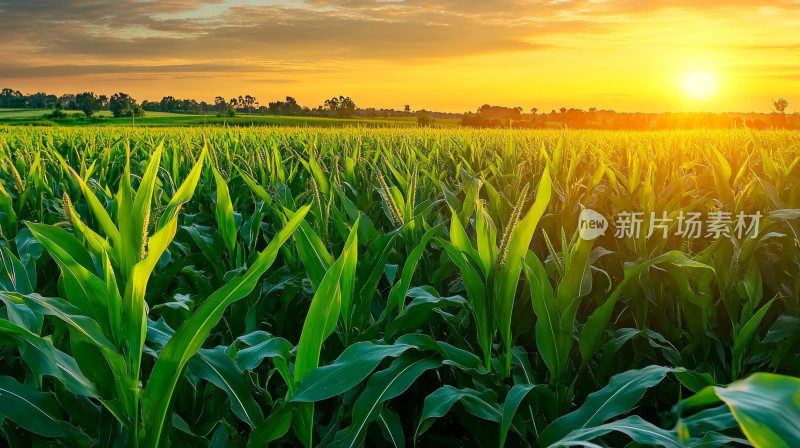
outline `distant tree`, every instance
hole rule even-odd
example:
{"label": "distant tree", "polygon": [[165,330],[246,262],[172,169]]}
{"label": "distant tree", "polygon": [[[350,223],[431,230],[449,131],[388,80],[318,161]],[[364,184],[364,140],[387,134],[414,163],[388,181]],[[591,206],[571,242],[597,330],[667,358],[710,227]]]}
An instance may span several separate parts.
{"label": "distant tree", "polygon": [[565,107],[563,107],[559,109],[560,113],[564,114],[565,113],[566,113],[568,109]]}
{"label": "distant tree", "polygon": [[173,96],[166,96],[161,99],[160,104],[160,110],[163,112],[173,112],[177,110],[178,102]]}
{"label": "distant tree", "polygon": [[[248,113],[252,112],[252,111],[257,104],[258,104],[256,98],[250,95],[246,95],[243,100],[244,106]],[[242,97],[240,97],[241,101]]]}
{"label": "distant tree", "polygon": [[523,109],[519,107],[512,108],[485,104],[478,109],[478,114],[487,119],[494,119],[507,120],[512,119],[516,120],[520,119],[520,116]]}
{"label": "distant tree", "polygon": [[404,112],[409,113],[411,112],[411,108],[410,105],[406,104],[404,107]]}
{"label": "distant tree", "polygon": [[76,110],[77,108],[75,103],[75,99],[76,95],[72,94],[65,94],[58,98],[58,99],[62,104],[66,110]]}
{"label": "distant tree", "polygon": [[338,111],[339,107],[339,99],[335,97],[330,98],[324,102],[324,107],[328,110],[332,112],[334,112]]}
{"label": "distant tree", "polygon": [[299,106],[295,98],[287,96],[284,101],[277,101],[268,103],[267,113],[274,115],[294,116],[303,114],[303,108]]}
{"label": "distant tree", "polygon": [[218,116],[223,116],[234,117],[236,114],[236,105],[238,104],[238,100],[235,98],[233,98],[227,102],[226,102],[224,98],[218,95],[215,100],[215,105],[218,111]]}
{"label": "distant tree", "polygon": [[88,117],[92,116],[96,112],[102,110],[105,100],[105,95],[98,96],[91,92],[84,92],[75,96],[75,102],[77,109],[83,112]]}
{"label": "distant tree", "polygon": [[774,107],[777,112],[783,114],[788,107],[789,106],[789,102],[785,99],[781,98],[773,102]]}
{"label": "distant tree", "polygon": [[295,98],[287,96],[284,103],[283,112],[286,115],[302,115],[303,111],[302,107],[298,104]]}
{"label": "distant tree", "polygon": [[534,107],[530,109],[530,113],[533,115],[537,115],[536,114],[538,111],[539,110],[535,107]]}
{"label": "distant tree", "polygon": [[0,93],[0,107],[9,108],[24,108],[26,103],[27,99],[20,91],[8,88],[4,88]]}
{"label": "distant tree", "polygon": [[126,117],[131,115],[131,110],[135,108],[136,101],[127,94],[120,92],[111,96],[109,103],[109,108],[114,118]]}
{"label": "distant tree", "polygon": [[43,92],[38,92],[38,93],[27,96],[27,106],[36,109],[43,109],[48,108],[48,95]]}
{"label": "distant tree", "polygon": [[144,116],[144,108],[136,103],[136,100],[131,97],[127,94],[121,92],[113,95],[110,100],[108,106],[115,118],[124,117],[130,117],[132,121],[132,124],[135,124],[135,118]]}
{"label": "distant tree", "polygon": [[146,100],[142,101],[141,106],[144,111],[159,111],[160,109],[160,102],[156,101],[151,101]]}
{"label": "distant tree", "polygon": [[347,117],[352,116],[356,110],[356,106],[353,100],[349,97],[341,98],[340,105],[340,110],[339,115]]}
{"label": "distant tree", "polygon": [[338,96],[340,97],[333,97],[325,101],[324,107],[334,115],[340,117],[347,117],[352,116],[355,112],[357,107],[350,97]]}
{"label": "distant tree", "polygon": [[225,98],[221,96],[217,96],[215,99],[215,109],[220,113],[221,113],[225,112],[228,106],[228,104],[225,99]]}

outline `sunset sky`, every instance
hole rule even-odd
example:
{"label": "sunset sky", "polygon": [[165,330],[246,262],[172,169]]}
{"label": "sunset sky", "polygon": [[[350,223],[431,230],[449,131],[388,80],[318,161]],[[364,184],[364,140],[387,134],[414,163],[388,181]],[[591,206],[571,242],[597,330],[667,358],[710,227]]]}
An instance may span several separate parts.
{"label": "sunset sky", "polygon": [[31,93],[42,91],[57,94],[90,90],[108,95],[121,90],[140,100],[157,100],[166,95],[210,101],[219,94],[227,98],[251,93],[262,104],[291,95],[302,105],[314,107],[333,95],[351,96],[359,107],[411,108],[457,112],[474,110],[483,103],[538,109],[544,113],[562,106],[651,112],[688,110],[769,112],[772,99],[785,98],[791,103],[787,112],[800,111],[800,0],[757,1],[753,0],[606,1],[460,0],[321,0],[299,1],[243,0],[0,0],[0,85]]}

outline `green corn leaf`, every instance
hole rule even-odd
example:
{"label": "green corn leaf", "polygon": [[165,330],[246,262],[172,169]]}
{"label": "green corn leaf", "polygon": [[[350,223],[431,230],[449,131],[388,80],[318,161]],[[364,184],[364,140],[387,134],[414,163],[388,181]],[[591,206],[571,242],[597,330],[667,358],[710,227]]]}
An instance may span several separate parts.
{"label": "green corn leaf", "polygon": [[484,275],[488,278],[490,273],[494,266],[497,256],[497,231],[493,221],[485,209],[482,200],[477,200],[476,207],[476,216],[475,225],[477,237],[477,250],[483,269]]}
{"label": "green corn leaf", "polygon": [[162,351],[151,374],[143,396],[143,420],[145,432],[144,438],[148,446],[157,447],[160,441],[172,394],[187,362],[201,346],[206,337],[221,318],[228,305],[250,293],[263,273],[272,265],[282,244],[289,238],[308,212],[310,204],[298,210],[284,227],[258,256],[256,260],[243,276],[236,278],[212,294],[197,310],[190,318],[181,325]]}
{"label": "green corn leaf", "polygon": [[108,303],[108,290],[104,282],[93,273],[94,269],[93,263],[86,249],[71,235],[61,228],[39,224],[28,223],[28,227],[34,236],[47,250],[60,267],[65,284],[68,300],[84,314],[100,324],[105,335],[111,334]]}
{"label": "green corn leaf", "polygon": [[380,345],[373,342],[358,342],[348,347],[333,364],[312,370],[301,383],[289,401],[294,402],[312,402],[324,400],[342,394],[357,385],[373,372],[380,362],[389,357],[396,358],[406,351],[415,347],[411,345],[398,343],[391,345]]}
{"label": "green corn leaf", "polygon": [[777,448],[798,446],[800,440],[800,379],[768,373],[756,373],[744,380],[736,382],[726,387],[714,387],[716,395],[727,404],[746,436],[758,448],[773,447]]}
{"label": "green corn leaf", "polygon": [[246,380],[244,374],[237,364],[226,355],[220,348],[208,350],[200,349],[197,354],[189,363],[188,368],[193,374],[210,382],[219,388],[225,391],[228,396],[233,413],[252,428],[255,428],[263,422],[264,418],[261,409],[252,396],[250,382]]}
{"label": "green corn leaf", "polygon": [[560,379],[565,369],[572,341],[572,334],[565,331],[560,327],[560,317],[554,297],[553,290],[543,267],[535,256],[530,252],[526,260],[525,269],[530,286],[532,306],[537,318],[535,329],[537,347],[541,356],[551,373],[551,380],[554,382]]}
{"label": "green corn leaf", "polygon": [[292,422],[294,406],[287,403],[282,400],[278,400],[273,408],[272,412],[268,418],[251,432],[248,443],[248,448],[262,447],[266,446],[271,442],[285,435],[288,431]]}
{"label": "green corn leaf", "polygon": [[560,440],[545,446],[552,448],[576,446],[600,446],[589,443],[593,440],[612,432],[619,432],[626,435],[637,443],[647,446],[655,446],[667,448],[682,448],[683,446],[678,440],[675,433],[659,428],[637,416],[633,416],[601,425],[576,429]]}
{"label": "green corn leaf", "polygon": [[230,255],[233,256],[235,250],[237,229],[233,212],[233,206],[228,188],[226,182],[213,165],[212,170],[215,178],[216,186],[216,215],[219,231],[221,234]]}
{"label": "green corn leaf", "polygon": [[386,310],[397,308],[398,313],[402,311],[405,304],[405,300],[416,268],[425,250],[432,238],[440,232],[441,226],[436,226],[425,232],[421,241],[414,248],[410,253],[404,264],[400,280],[394,284],[390,292]]}
{"label": "green corn leaf", "polygon": [[[450,240],[453,246],[461,252],[464,253],[469,263],[470,263],[476,267],[482,266],[480,257],[478,253],[474,248],[467,235],[459,219],[451,219],[450,236]],[[451,207],[451,212],[454,218],[456,216],[456,212]]]}
{"label": "green corn leaf", "polygon": [[301,333],[300,341],[298,345],[294,375],[295,383],[299,383],[314,369],[318,366],[320,352],[323,342],[334,330],[340,314],[342,295],[341,281],[346,268],[355,264],[355,256],[357,249],[357,222],[352,230],[341,255],[325,275],[313,299]]}
{"label": "green corn leaf", "polygon": [[113,247],[120,247],[121,243],[121,238],[120,233],[106,210],[80,175],[72,169],[62,157],[56,151],[55,155],[59,158],[62,165],[68,173],[72,175],[73,180],[77,183],[83,195],[86,199],[93,215],[105,234],[111,240]]}
{"label": "green corn leaf", "polygon": [[33,292],[35,288],[35,278],[31,277],[24,265],[7,247],[0,247],[0,288],[5,290],[17,292],[21,294],[28,294]]}
{"label": "green corn leaf", "polygon": [[462,403],[467,410],[474,415],[485,420],[500,423],[502,416],[501,411],[494,406],[495,397],[489,392],[482,393],[470,388],[459,389],[448,385],[438,389],[426,397],[415,435],[415,439],[425,432],[432,424],[434,419],[444,417],[456,403]]}
{"label": "green corn leaf", "polygon": [[272,204],[272,199],[268,192],[252,178],[237,167],[236,166],[237,171],[251,190],[260,198],[265,201],[268,206]]}
{"label": "green corn leaf", "polygon": [[734,367],[733,372],[735,378],[741,370],[743,361],[744,352],[757,331],[760,324],[770,307],[776,299],[772,299],[760,308],[748,321],[741,329],[734,339],[734,344],[732,352],[733,364]]}
{"label": "green corn leaf", "polygon": [[525,397],[527,397],[532,391],[544,386],[538,386],[531,384],[516,384],[509,392],[503,405],[501,423],[500,448],[504,447],[508,432],[512,424],[512,420],[516,413],[519,406]]}
{"label": "green corn leaf", "polygon": [[443,298],[433,294],[430,292],[435,292],[422,287],[418,287],[409,291],[407,295],[412,298],[412,302],[390,323],[386,330],[385,338],[391,338],[397,334],[410,333],[424,326],[426,322],[430,321],[433,310],[466,306],[468,302],[460,296],[445,297]]}
{"label": "green corn leaf", "polygon": [[434,356],[411,352],[400,356],[386,369],[373,375],[367,383],[366,387],[354,404],[352,414],[352,422],[350,426],[339,432],[331,445],[331,448],[354,448],[363,443],[368,424],[377,418],[384,402],[398,396],[404,392],[425,372],[441,365],[441,361]]}
{"label": "green corn leaf", "polygon": [[384,407],[376,420],[379,425],[384,438],[396,448],[405,448],[405,441],[404,432],[398,414]]}
{"label": "green corn leaf", "polygon": [[18,341],[19,350],[22,358],[37,375],[47,375],[52,376],[62,382],[70,392],[80,395],[96,398],[97,394],[96,388],[87,380],[72,357],[55,348],[50,340],[41,337],[11,322],[4,320],[0,320],[0,333],[11,337]]}
{"label": "green corn leaf", "polygon": [[64,419],[58,403],[52,394],[34,391],[19,383],[13,378],[9,376],[0,376],[0,415],[4,416],[26,430],[47,437],[84,437],[81,431]]}
{"label": "green corn leaf", "polygon": [[552,181],[547,167],[543,173],[538,187],[535,201],[524,217],[516,226],[510,235],[506,254],[498,255],[506,261],[498,268],[494,288],[494,294],[493,313],[497,322],[498,330],[505,348],[505,375],[510,374],[511,357],[510,352],[512,343],[511,324],[513,309],[517,286],[522,269],[523,261],[527,253],[536,228],[550,201],[552,190]]}
{"label": "green corn leaf", "polygon": [[[318,290],[325,274],[333,264],[333,259],[320,238],[313,230],[309,224],[303,221],[293,236],[300,260],[303,264],[314,289]],[[290,210],[284,208],[284,212],[289,219],[294,215]]]}
{"label": "green corn leaf", "polygon": [[581,330],[579,341],[582,358],[584,363],[601,347],[604,341],[602,335],[609,321],[614,307],[624,291],[627,284],[638,276],[644,269],[663,263],[673,264],[677,266],[710,269],[713,273],[713,268],[705,264],[692,260],[683,253],[676,251],[672,251],[660,256],[627,264],[624,271],[624,278],[611,294],[604,304],[597,308],[589,317],[586,323]]}
{"label": "green corn leaf", "polygon": [[588,430],[599,425],[616,416],[623,414],[633,408],[648,389],[661,382],[673,369],[659,366],[650,366],[640,370],[630,370],[612,377],[608,385],[599,391],[591,394],[579,409],[559,418],[545,428],[541,434],[539,440],[542,445],[548,446],[556,443],[573,431]]}

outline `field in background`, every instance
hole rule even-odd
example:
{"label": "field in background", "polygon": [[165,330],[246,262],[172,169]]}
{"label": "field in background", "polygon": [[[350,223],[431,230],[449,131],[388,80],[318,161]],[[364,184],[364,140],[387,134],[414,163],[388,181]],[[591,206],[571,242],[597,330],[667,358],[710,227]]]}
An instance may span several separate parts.
{"label": "field in background", "polygon": [[[234,117],[219,117],[215,115],[197,115],[162,112],[146,112],[145,117],[135,119],[136,125],[149,127],[237,126],[247,127],[256,126],[321,127],[417,127],[417,119],[413,117],[369,118],[335,118],[238,114]],[[110,111],[101,111],[92,116],[98,118],[85,118],[83,113],[78,111],[63,111],[68,117],[61,119],[48,119],[43,117],[53,112],[46,110],[12,109],[0,109],[0,125],[67,126],[131,126],[131,118],[113,118]],[[435,119],[434,127],[459,127],[459,122],[455,119]]]}
{"label": "field in background", "polygon": [[[0,352],[0,438],[13,448],[53,442],[74,446],[329,446],[553,447],[564,446],[797,446],[800,360],[800,133],[788,131],[694,131],[672,132],[535,131],[451,129],[386,129],[34,127],[0,125]],[[589,241],[578,234],[579,216],[588,207],[611,221],[606,234]],[[696,213],[710,226],[709,216],[730,216],[712,232],[688,233],[684,219]],[[643,231],[629,234],[618,220],[639,212]],[[761,217],[758,226],[736,231],[738,214]],[[183,116],[144,118],[176,123]]]}

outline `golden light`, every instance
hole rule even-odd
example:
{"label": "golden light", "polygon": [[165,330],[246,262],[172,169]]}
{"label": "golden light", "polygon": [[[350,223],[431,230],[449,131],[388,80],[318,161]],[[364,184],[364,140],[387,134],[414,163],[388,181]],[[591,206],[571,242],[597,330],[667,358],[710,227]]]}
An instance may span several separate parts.
{"label": "golden light", "polygon": [[717,77],[712,72],[703,70],[695,70],[686,74],[683,81],[683,87],[687,95],[694,99],[701,99],[706,98],[714,94],[717,90],[718,86]]}

